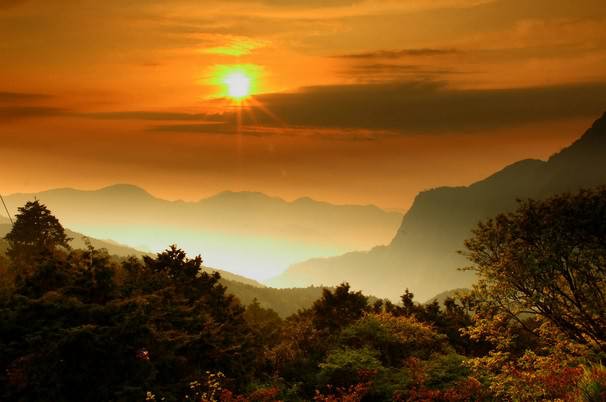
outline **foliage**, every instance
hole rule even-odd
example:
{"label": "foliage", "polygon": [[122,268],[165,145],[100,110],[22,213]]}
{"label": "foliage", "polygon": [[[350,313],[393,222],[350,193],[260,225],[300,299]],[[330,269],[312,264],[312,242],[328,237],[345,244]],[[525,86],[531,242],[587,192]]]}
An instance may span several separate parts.
{"label": "foliage", "polygon": [[189,383],[206,370],[220,370],[230,376],[232,387],[244,384],[253,372],[252,334],[244,318],[244,310],[231,295],[226,295],[217,275],[194,274],[193,270],[201,264],[201,258],[188,259],[180,249],[173,247],[144,263],[130,259],[121,267],[105,253],[92,249],[57,253],[34,267],[29,286],[20,288],[0,305],[0,364],[10,375],[3,379],[4,399],[107,400],[115,398],[143,399],[146,391],[170,401],[185,392]]}
{"label": "foliage", "polygon": [[560,195],[543,201],[521,201],[518,209],[480,224],[474,232],[474,236],[466,242],[467,256],[474,263],[471,268],[481,277],[476,290],[488,299],[483,302],[485,311],[491,309],[495,313],[520,322],[524,314],[542,316],[551,322],[570,339],[606,352],[606,316],[604,312],[606,288],[606,187],[593,190],[585,190],[573,195],[569,194]]}
{"label": "foliage", "polygon": [[[301,310],[308,309],[321,297],[325,287],[317,287],[311,286],[304,288],[283,288],[257,287],[247,284],[222,278],[222,283],[226,286],[228,291],[236,296],[242,304],[247,305],[251,304],[256,299],[259,304],[262,308],[274,310],[283,320]],[[333,287],[328,290],[334,291]]]}
{"label": "foliage", "polygon": [[579,401],[590,402],[597,402],[606,400],[606,368],[601,364],[596,364],[584,368],[583,373],[578,385],[578,390],[575,396]]}
{"label": "foliage", "polygon": [[280,343],[283,321],[275,311],[261,307],[255,298],[251,304],[247,306],[244,313],[244,317],[253,335],[253,341],[257,350],[256,357],[259,372],[265,372],[269,370],[271,366],[273,356],[272,349]]}
{"label": "foliage", "polygon": [[367,347],[359,349],[336,349],[330,352],[326,357],[325,361],[319,365],[320,370],[318,374],[318,384],[322,386],[330,385],[334,386],[343,387],[362,382],[365,376],[365,371],[377,371],[383,368],[379,359],[378,352]]}
{"label": "foliage", "polygon": [[324,289],[322,297],[314,303],[311,309],[313,313],[313,322],[315,327],[319,330],[333,332],[360,318],[369,308],[367,298],[360,292],[350,292],[350,287],[348,283],[343,283],[334,290]]}
{"label": "foliage", "polygon": [[48,209],[45,205],[36,200],[31,202],[27,202],[24,206],[20,208],[10,232],[5,237],[9,244],[7,254],[20,275],[27,276],[31,264],[47,254],[52,254],[56,248],[61,247],[65,249],[69,249],[68,241],[70,240],[66,235],[64,229],[58,220]]}
{"label": "foliage", "polygon": [[[556,197],[543,202],[523,201],[519,210],[480,225],[466,245],[480,279],[471,292],[424,304],[415,303],[413,293],[406,289],[398,306],[390,301],[373,300],[343,284],[333,289],[322,289],[322,295],[311,305],[311,295],[319,295],[320,287],[306,291],[310,307],[284,318],[253,297],[246,308],[222,284],[220,274],[203,272],[201,256],[190,258],[175,245],[153,257],[118,259],[89,245],[85,250],[68,250],[58,222],[41,204],[23,207],[17,221],[22,225],[37,214],[49,221],[38,234],[35,230],[14,232],[28,235],[11,239],[13,248],[32,247],[32,255],[14,253],[0,261],[0,399],[8,401],[30,400],[87,401],[117,400],[246,402],[251,401],[461,401],[528,400],[600,401],[606,397],[606,371],[599,361],[604,355],[604,276],[604,221],[606,190],[601,189]],[[260,293],[279,303],[277,292]]]}
{"label": "foliage", "polygon": [[317,389],[312,401],[321,402],[361,402],[367,394],[369,387],[369,383],[361,383],[359,384],[353,385],[346,388],[340,387],[335,388],[331,386],[327,388],[326,395],[318,390]]}
{"label": "foliage", "polygon": [[447,345],[445,337],[439,335],[427,324],[420,323],[414,318],[402,316],[395,316],[385,313],[379,314],[368,314],[352,324],[341,332],[340,343],[350,347],[361,348],[365,346],[371,347],[378,352],[381,360],[388,367],[400,367],[406,358],[413,356],[427,358],[432,354],[447,351]]}
{"label": "foliage", "polygon": [[280,333],[283,325],[283,321],[275,311],[261,307],[256,298],[252,303],[247,306],[244,315],[245,320],[251,328],[255,336],[255,338],[262,346],[269,348],[275,346],[280,340]]}

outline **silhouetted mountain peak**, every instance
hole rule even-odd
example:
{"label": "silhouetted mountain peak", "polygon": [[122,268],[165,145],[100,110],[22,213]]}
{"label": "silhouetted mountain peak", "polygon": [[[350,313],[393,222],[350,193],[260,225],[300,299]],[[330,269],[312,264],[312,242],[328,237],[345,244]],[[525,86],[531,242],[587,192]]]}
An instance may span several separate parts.
{"label": "silhouetted mountain peak", "polygon": [[589,142],[594,143],[599,140],[601,146],[606,146],[606,111],[602,116],[593,123],[592,127],[587,130],[579,140],[572,144],[570,148],[573,148],[576,144],[585,142]]}
{"label": "silhouetted mountain peak", "polygon": [[308,204],[314,203],[318,202],[314,200],[310,197],[306,196],[305,197],[301,197],[296,199],[293,203]]}
{"label": "silhouetted mountain peak", "polygon": [[273,197],[266,194],[260,192],[248,191],[224,191],[205,199],[200,200],[200,202],[204,202],[235,203],[242,203],[276,201],[284,201],[277,197]]}
{"label": "silhouetted mountain peak", "polygon": [[468,287],[477,279],[468,271],[456,270],[469,264],[457,251],[464,248],[464,240],[470,236],[472,230],[477,224],[500,213],[514,210],[517,206],[516,199],[542,199],[557,194],[606,184],[606,114],[604,114],[575,142],[546,161],[528,159],[511,164],[482,180],[465,187],[439,187],[419,193],[412,206],[402,219],[402,223],[391,243],[386,247],[373,249],[368,252],[349,253],[338,257],[308,260],[294,265],[272,283],[305,286],[315,283],[336,284],[346,280],[353,286],[370,293],[383,295],[396,299],[406,287],[414,289],[417,297],[424,299],[447,289]]}
{"label": "silhouetted mountain peak", "polygon": [[505,176],[516,175],[522,172],[527,170],[536,168],[545,164],[545,161],[537,159],[525,159],[513,163],[504,167],[504,168],[488,177],[491,178]]}
{"label": "silhouetted mountain peak", "polygon": [[571,158],[575,158],[584,159],[592,164],[594,159],[603,159],[606,155],[606,111],[600,118],[596,120],[588,130],[577,140],[572,144],[550,157],[549,162],[560,163],[561,161],[569,163]]}
{"label": "silhouetted mountain peak", "polygon": [[496,194],[504,190],[508,191],[512,189],[502,187],[509,187],[532,186],[534,181],[537,179],[537,174],[540,174],[547,162],[537,159],[526,159],[508,165],[499,171],[478,182],[472,184],[467,188],[475,189],[491,188]]}
{"label": "silhouetted mountain peak", "polygon": [[589,131],[600,132],[604,135],[606,135],[606,112],[604,112],[604,113],[600,118],[596,120]]}
{"label": "silhouetted mountain peak", "polygon": [[131,198],[135,197],[144,198],[153,198],[153,196],[145,190],[135,185],[129,184],[114,184],[116,185],[107,186],[96,191],[100,194],[115,197],[126,197]]}

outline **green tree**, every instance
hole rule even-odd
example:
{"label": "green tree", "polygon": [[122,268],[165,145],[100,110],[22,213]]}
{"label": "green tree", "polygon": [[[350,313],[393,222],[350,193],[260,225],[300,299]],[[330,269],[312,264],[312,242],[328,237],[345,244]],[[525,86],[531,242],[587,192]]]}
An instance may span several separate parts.
{"label": "green tree", "polygon": [[563,194],[541,201],[520,201],[517,210],[479,224],[473,233],[473,237],[465,243],[467,250],[466,254],[473,264],[469,269],[474,270],[479,276],[476,292],[482,301],[479,306],[494,317],[501,315],[507,320],[512,320],[531,331],[524,323],[524,317],[533,316],[543,317],[554,325],[572,341],[591,346],[606,353],[606,187],[592,190],[584,190],[574,194]]}
{"label": "green tree", "polygon": [[385,366],[394,367],[400,367],[405,359],[412,357],[426,359],[435,353],[445,353],[450,351],[445,336],[437,333],[430,325],[420,322],[412,317],[401,316],[397,317],[387,313],[368,314],[342,330],[338,341],[340,346],[345,346],[349,348],[360,348],[369,347],[379,352],[379,357]]}
{"label": "green tree", "polygon": [[344,387],[360,383],[364,381],[364,372],[384,369],[375,350],[365,347],[360,349],[340,348],[332,350],[327,356],[324,362],[319,364],[318,383],[321,386],[332,385],[330,386]]}
{"label": "green tree", "polygon": [[261,306],[257,299],[254,299],[252,303],[247,306],[243,316],[255,335],[255,340],[264,348],[270,348],[279,344],[283,321],[274,310],[261,307]]}
{"label": "green tree", "polygon": [[18,291],[0,301],[0,400],[48,400],[67,401],[144,400],[147,390],[168,401],[183,400],[192,382],[200,379],[207,369],[224,372],[234,390],[252,380],[258,360],[252,333],[244,317],[244,309],[234,297],[225,293],[225,288],[219,284],[220,276],[202,272],[194,273],[201,262],[200,258],[189,259],[182,250],[173,247],[147,260],[127,259],[121,265],[105,252],[92,249],[71,251],[34,263],[36,274],[28,278],[27,292]]}
{"label": "green tree", "polygon": [[7,254],[17,270],[26,270],[22,274],[31,274],[31,265],[42,256],[51,254],[58,248],[69,249],[69,239],[66,235],[63,227],[58,220],[45,205],[36,200],[32,202],[27,202],[24,207],[20,207],[14,224],[11,230],[5,237],[9,244]]}
{"label": "green tree", "polygon": [[186,253],[173,244],[166,250],[155,257],[146,256],[142,257],[147,268],[154,272],[166,275],[169,279],[181,282],[186,281],[191,281],[195,279],[201,271],[202,263],[203,262],[201,256],[197,256],[192,259],[187,258]]}
{"label": "green tree", "polygon": [[356,292],[350,292],[350,287],[348,283],[343,283],[332,291],[324,288],[322,297],[313,304],[311,310],[313,314],[313,322],[317,329],[332,332],[344,327],[362,317],[364,313],[370,310],[367,299],[360,291]]}

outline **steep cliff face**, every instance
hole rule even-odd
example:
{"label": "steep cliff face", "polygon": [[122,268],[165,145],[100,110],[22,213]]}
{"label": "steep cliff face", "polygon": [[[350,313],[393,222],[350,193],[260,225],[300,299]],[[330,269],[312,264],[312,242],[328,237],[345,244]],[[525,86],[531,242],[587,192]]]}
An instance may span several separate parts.
{"label": "steep cliff face", "polygon": [[466,265],[466,260],[456,252],[463,249],[463,243],[475,225],[480,221],[515,208],[517,199],[530,198],[540,199],[559,193],[606,184],[606,114],[604,114],[586,133],[570,146],[550,157],[548,161],[524,160],[511,165],[483,180],[466,187],[442,187],[423,192],[418,195],[409,211],[405,215],[393,241],[387,247],[378,247],[366,252],[349,253],[338,257],[310,260],[294,265],[285,273],[271,282],[275,285],[304,286],[311,284],[333,285],[341,281],[348,281],[351,285],[376,295],[397,298],[405,288],[411,288],[421,301],[447,289],[470,286],[474,279],[471,273],[457,270]]}

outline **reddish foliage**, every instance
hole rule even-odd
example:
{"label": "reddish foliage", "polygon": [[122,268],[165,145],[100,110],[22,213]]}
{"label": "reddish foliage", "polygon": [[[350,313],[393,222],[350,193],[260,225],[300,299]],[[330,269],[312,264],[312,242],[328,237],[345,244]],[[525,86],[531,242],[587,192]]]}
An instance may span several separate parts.
{"label": "reddish foliage", "polygon": [[259,389],[250,394],[248,397],[250,401],[261,402],[272,402],[279,401],[275,398],[279,395],[280,391],[277,387],[270,387]]}
{"label": "reddish foliage", "polygon": [[434,389],[430,389],[423,386],[414,388],[405,394],[398,393],[394,397],[394,401],[429,401],[452,402],[477,401],[484,399],[485,393],[482,386],[479,381],[472,377],[460,381],[452,387],[442,390]]}
{"label": "reddish foliage", "polygon": [[280,391],[277,387],[270,387],[266,388],[262,388],[254,391],[250,394],[246,396],[242,395],[235,395],[230,391],[226,389],[222,390],[219,400],[222,402],[281,402],[281,400],[276,398],[279,395]]}
{"label": "reddish foliage", "polygon": [[360,383],[346,388],[340,387],[333,389],[331,385],[327,386],[328,394],[324,394],[317,390],[313,400],[317,402],[360,402],[364,396],[368,393],[371,383],[367,382],[368,383]]}

